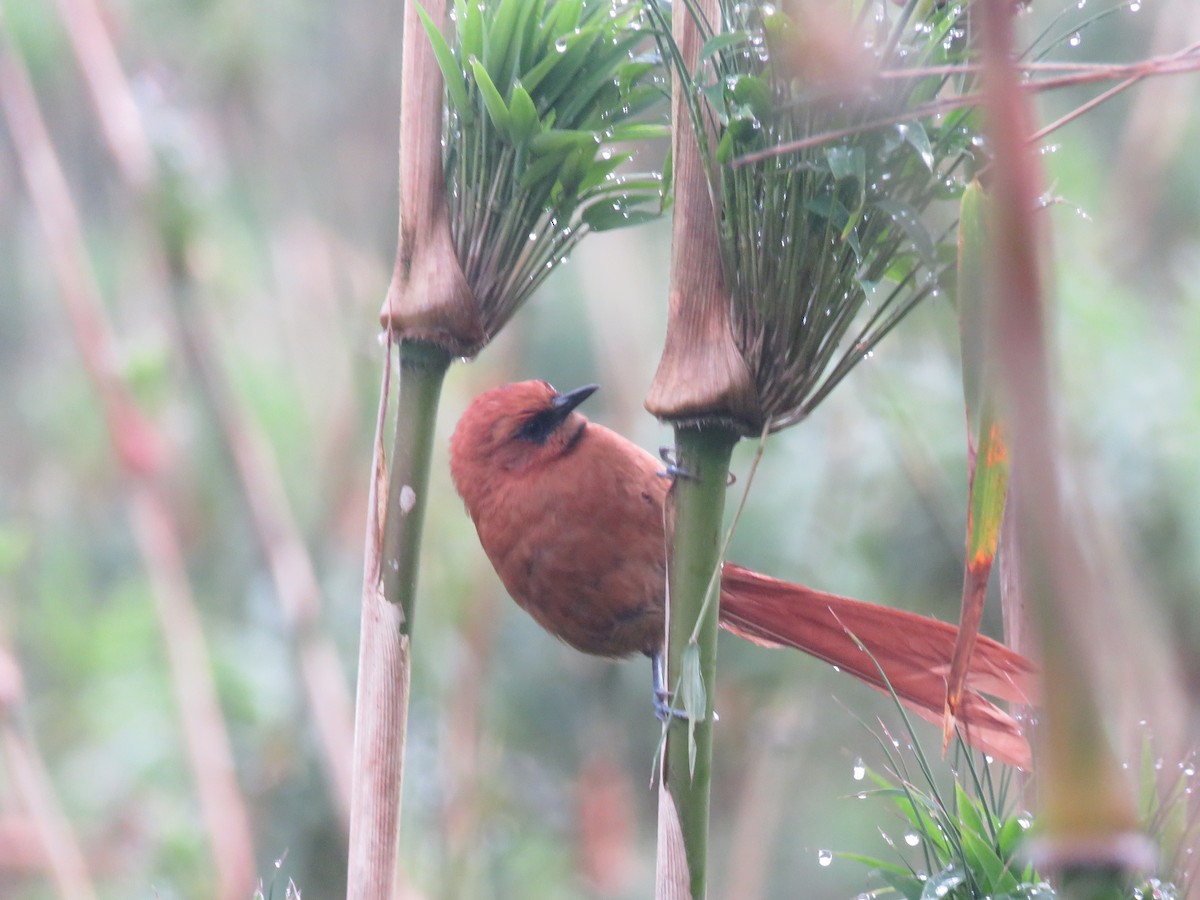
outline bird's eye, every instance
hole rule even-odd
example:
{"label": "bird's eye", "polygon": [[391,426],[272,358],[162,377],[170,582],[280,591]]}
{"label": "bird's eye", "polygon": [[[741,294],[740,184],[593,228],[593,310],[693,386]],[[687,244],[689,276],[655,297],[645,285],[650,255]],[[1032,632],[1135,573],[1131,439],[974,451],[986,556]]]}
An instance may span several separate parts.
{"label": "bird's eye", "polygon": [[557,410],[548,410],[531,415],[523,421],[514,434],[514,438],[541,445],[545,443],[562,421],[562,417],[556,414]]}

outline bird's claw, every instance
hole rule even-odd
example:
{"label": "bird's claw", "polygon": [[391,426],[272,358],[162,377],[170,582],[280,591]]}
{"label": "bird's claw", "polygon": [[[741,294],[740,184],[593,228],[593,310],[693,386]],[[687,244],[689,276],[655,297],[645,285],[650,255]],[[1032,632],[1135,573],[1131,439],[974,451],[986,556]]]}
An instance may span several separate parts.
{"label": "bird's claw", "polygon": [[661,722],[667,722],[670,718],[682,721],[687,721],[689,716],[683,711],[673,707],[671,692],[661,688],[653,693],[653,705],[656,718]]}
{"label": "bird's claw", "polygon": [[659,454],[666,466],[663,470],[659,470],[657,474],[661,477],[686,479],[687,480],[696,480],[698,476],[694,473],[680,466],[677,462],[674,456],[674,451],[669,447],[664,447],[659,448]]}

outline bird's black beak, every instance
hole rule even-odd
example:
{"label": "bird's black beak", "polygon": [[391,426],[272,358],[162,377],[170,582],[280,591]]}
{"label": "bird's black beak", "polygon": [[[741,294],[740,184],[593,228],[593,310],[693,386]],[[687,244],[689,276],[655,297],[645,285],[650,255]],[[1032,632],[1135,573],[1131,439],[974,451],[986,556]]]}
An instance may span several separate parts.
{"label": "bird's black beak", "polygon": [[552,407],[559,421],[565,420],[568,415],[600,387],[596,384],[589,384],[558,395],[552,400]]}

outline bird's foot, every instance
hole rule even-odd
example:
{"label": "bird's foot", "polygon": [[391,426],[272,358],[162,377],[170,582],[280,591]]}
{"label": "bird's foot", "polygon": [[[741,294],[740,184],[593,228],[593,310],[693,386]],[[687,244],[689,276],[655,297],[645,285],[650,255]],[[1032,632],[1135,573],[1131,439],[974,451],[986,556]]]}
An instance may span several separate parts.
{"label": "bird's foot", "polygon": [[659,470],[657,474],[661,477],[676,479],[696,480],[698,476],[694,473],[680,466],[675,458],[673,448],[663,446],[659,450],[660,457],[666,465],[663,470]]}
{"label": "bird's foot", "polygon": [[673,707],[671,692],[661,688],[653,693],[653,705],[656,718],[662,723],[672,719],[687,721],[688,717],[684,711]]}

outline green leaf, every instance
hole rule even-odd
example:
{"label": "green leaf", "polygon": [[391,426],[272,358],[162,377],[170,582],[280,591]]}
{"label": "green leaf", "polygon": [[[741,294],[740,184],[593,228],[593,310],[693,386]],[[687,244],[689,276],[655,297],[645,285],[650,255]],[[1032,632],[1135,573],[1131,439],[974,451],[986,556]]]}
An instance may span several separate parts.
{"label": "green leaf", "polygon": [[963,884],[966,879],[965,874],[955,866],[951,866],[941,872],[924,881],[923,888],[918,900],[941,900],[949,894],[951,890]]}
{"label": "green leaf", "polygon": [[589,53],[600,36],[599,29],[585,29],[557,39],[556,46],[563,49],[551,48],[547,55],[522,77],[523,82],[531,93],[544,108],[554,103],[563,92],[572,86],[573,80],[586,61]]}
{"label": "green leaf", "polygon": [[470,59],[474,57],[482,57],[484,49],[484,16],[482,4],[476,0],[464,0],[464,14],[459,14],[459,34],[460,58]]}
{"label": "green leaf", "polygon": [[709,39],[702,47],[699,56],[699,61],[701,65],[709,59],[727,49],[750,45],[751,36],[749,32],[743,31],[731,31],[718,34]]}
{"label": "green leaf", "polygon": [[472,57],[469,62],[482,98],[490,118],[497,129],[501,134],[511,139],[510,128],[510,114],[503,98],[492,81],[484,65],[476,58]]}
{"label": "green leaf", "polygon": [[932,173],[935,165],[935,157],[927,134],[920,121],[914,121],[910,123],[897,125],[897,128],[906,142],[916,150],[925,166]]}
{"label": "green leaf", "polygon": [[1018,888],[1018,882],[1009,869],[1005,860],[1001,859],[992,844],[974,831],[964,830],[961,835],[963,854],[968,868],[985,893],[990,896],[1002,891],[1012,891]]}
{"label": "green leaf", "polygon": [[510,122],[510,131],[513,143],[516,147],[523,147],[541,130],[537,110],[530,96],[521,83],[517,82],[513,90],[509,106]]}
{"label": "green leaf", "polygon": [[670,137],[670,126],[663,124],[632,122],[614,126],[605,132],[606,142],[616,143],[633,141],[666,139]]}
{"label": "green leaf", "polygon": [[988,224],[988,197],[978,181],[973,181],[964,192],[960,205],[958,272],[956,297],[958,305],[963,381],[970,433],[976,435],[980,432],[980,414],[986,382],[984,369],[985,355],[985,319],[986,287],[988,283],[987,258],[991,245]]}
{"label": "green leaf", "polygon": [[773,92],[767,81],[762,78],[749,75],[743,74],[734,77],[731,89],[731,94],[735,103],[748,107],[759,120],[766,120],[771,116],[775,107],[775,100]]}
{"label": "green leaf", "polygon": [[960,782],[956,780],[954,784],[955,798],[955,812],[959,821],[961,830],[974,832],[981,835],[986,834],[983,822],[978,810],[972,800],[966,793]]}
{"label": "green leaf", "polygon": [[707,694],[701,671],[700,654],[699,645],[693,641],[684,646],[680,659],[681,671],[679,692],[683,710],[688,720],[689,765],[690,775],[694,775],[696,748],[694,732],[696,725],[706,717],[707,705]]}
{"label": "green leaf", "polygon": [[908,900],[922,900],[923,882],[913,874],[906,875],[888,871],[884,871],[880,873],[884,881]]}
{"label": "green leaf", "polygon": [[1018,846],[1025,836],[1025,828],[1021,825],[1020,818],[1015,815],[1005,819],[1000,828],[997,837],[997,843],[1001,853],[1006,859],[1014,856]]}
{"label": "green leaf", "polygon": [[579,185],[580,192],[585,193],[602,186],[612,173],[623,163],[632,159],[633,153],[615,153],[608,156],[603,155],[595,159],[590,167],[588,172]]}
{"label": "green leaf", "polygon": [[532,5],[523,0],[500,0],[486,35],[482,61],[487,68],[489,75],[499,88],[507,90],[513,81],[513,62],[516,49],[513,38],[517,32],[523,7]]}
{"label": "green leaf", "polygon": [[600,136],[593,131],[588,131],[564,129],[553,129],[544,131],[533,138],[530,143],[531,149],[537,154],[564,152],[568,151],[572,152],[584,148],[588,148],[594,153],[599,147],[601,143]]}
{"label": "green leaf", "polygon": [[[581,217],[591,230],[599,232],[650,222],[660,217],[661,213],[658,207],[659,195],[655,194],[632,195],[615,200],[605,199],[588,206],[583,212]],[[640,204],[654,204],[654,209],[632,208]]]}
{"label": "green leaf", "polygon": [[466,81],[458,60],[438,27],[431,19],[417,0],[413,0],[442,74],[451,105],[459,116],[465,118],[475,115],[469,99]]}
{"label": "green leaf", "polygon": [[873,206],[888,214],[892,219],[906,234],[923,259],[928,263],[934,262],[936,253],[933,240],[921,219],[919,212],[907,203],[889,199],[874,200]]}

